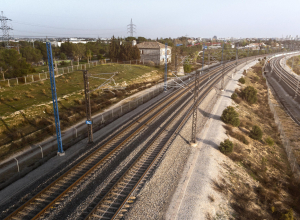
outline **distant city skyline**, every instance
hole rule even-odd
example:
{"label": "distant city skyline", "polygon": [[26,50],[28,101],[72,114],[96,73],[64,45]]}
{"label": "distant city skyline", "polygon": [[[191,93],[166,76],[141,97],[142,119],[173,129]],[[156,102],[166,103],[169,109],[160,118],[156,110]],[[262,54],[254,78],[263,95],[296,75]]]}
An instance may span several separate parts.
{"label": "distant city skyline", "polygon": [[258,38],[280,38],[289,35],[295,37],[300,34],[300,31],[295,24],[300,18],[298,11],[300,2],[295,0],[288,0],[284,2],[277,0],[266,0],[262,1],[256,0],[249,1],[231,0],[224,1],[220,0],[216,0],[208,2],[202,2],[189,0],[185,1],[171,0],[163,1],[153,0],[149,2],[133,0],[126,1],[116,0],[113,1],[91,0],[87,3],[77,0],[69,0],[61,1],[53,0],[48,4],[43,4],[39,1],[31,0],[24,1],[18,0],[2,0],[0,10],[4,12],[4,15],[13,20],[7,23],[15,30],[10,31],[10,35],[16,37],[92,37],[94,38],[101,37],[121,36],[125,37],[130,35],[127,32],[127,26],[132,18],[133,23],[137,25],[135,37],[140,36],[151,38],[169,37],[174,38],[182,36],[210,38],[217,36],[223,38],[247,38],[255,37]]}

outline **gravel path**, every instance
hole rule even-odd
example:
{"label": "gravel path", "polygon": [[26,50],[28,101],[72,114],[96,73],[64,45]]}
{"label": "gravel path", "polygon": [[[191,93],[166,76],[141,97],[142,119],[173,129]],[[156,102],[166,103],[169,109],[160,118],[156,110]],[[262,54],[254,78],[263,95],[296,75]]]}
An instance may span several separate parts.
{"label": "gravel path", "polygon": [[[237,79],[241,77],[242,70],[254,65],[254,61],[246,66],[242,65],[242,69],[234,78],[234,80],[229,80],[229,89],[221,93],[216,89],[212,90],[205,99],[199,106],[197,128],[199,132],[197,138],[199,143],[197,148],[193,148],[188,144],[191,137],[191,127],[192,119],[190,118],[170,147],[160,165],[155,172],[152,177],[145,185],[137,197],[137,200],[124,219],[204,219],[208,206],[204,206],[208,199],[206,194],[212,190],[207,191],[210,186],[211,176],[217,176],[220,169],[216,164],[220,161],[223,161],[226,157],[219,153],[216,149],[218,145],[226,136],[219,118],[219,111],[231,102],[230,96],[234,90],[234,87],[237,83]],[[211,120],[215,123],[212,127]],[[214,108],[214,114],[210,113]],[[220,88],[220,84],[216,87]],[[214,106],[217,101],[215,109]]]}

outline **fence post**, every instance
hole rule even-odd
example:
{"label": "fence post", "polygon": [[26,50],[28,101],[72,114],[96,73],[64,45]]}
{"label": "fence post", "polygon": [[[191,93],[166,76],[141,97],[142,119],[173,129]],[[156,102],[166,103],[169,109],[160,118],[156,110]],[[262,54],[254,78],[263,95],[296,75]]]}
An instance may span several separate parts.
{"label": "fence post", "polygon": [[144,58],[143,60],[143,66],[144,64]]}
{"label": "fence post", "polygon": [[40,79],[40,72],[39,74],[39,81]]}
{"label": "fence post", "polygon": [[67,67],[67,71],[69,74],[69,67]]}
{"label": "fence post", "polygon": [[16,78],[17,82],[17,86],[18,84],[18,78]]}
{"label": "fence post", "polygon": [[47,80],[47,73],[45,73],[45,77]]}
{"label": "fence post", "polygon": [[16,160],[18,169],[18,172],[20,172],[18,160],[15,158],[14,159]]}
{"label": "fence post", "polygon": [[10,87],[9,79],[7,79],[8,81],[8,87]]}
{"label": "fence post", "polygon": [[74,70],[73,69],[73,65],[72,68],[72,73]]}
{"label": "fence post", "polygon": [[64,68],[62,68],[62,74],[64,74]]}
{"label": "fence post", "polygon": [[39,145],[39,146],[41,150],[42,157],[43,159],[43,151],[41,145]]}
{"label": "fence post", "polygon": [[32,76],[31,74],[32,78],[32,82],[34,82],[33,74]]}

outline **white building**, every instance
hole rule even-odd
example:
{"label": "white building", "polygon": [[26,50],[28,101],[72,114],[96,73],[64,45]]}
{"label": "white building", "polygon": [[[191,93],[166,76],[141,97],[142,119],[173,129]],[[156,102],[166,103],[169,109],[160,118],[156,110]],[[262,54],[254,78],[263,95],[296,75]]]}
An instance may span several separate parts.
{"label": "white building", "polygon": [[[163,65],[165,62],[165,45],[161,43],[157,42],[144,42],[137,44],[137,46],[139,48],[141,55],[141,61],[152,61],[156,64],[159,65]],[[171,51],[172,49],[169,45],[167,48],[167,62],[170,63],[171,63]]]}

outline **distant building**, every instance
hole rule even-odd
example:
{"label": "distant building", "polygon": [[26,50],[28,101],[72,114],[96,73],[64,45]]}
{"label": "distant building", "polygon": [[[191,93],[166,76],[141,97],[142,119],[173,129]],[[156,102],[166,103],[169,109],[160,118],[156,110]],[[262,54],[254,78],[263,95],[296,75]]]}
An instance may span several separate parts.
{"label": "distant building", "polygon": [[[139,48],[142,62],[152,61],[157,65],[163,65],[165,62],[165,45],[161,43],[157,42],[144,42],[137,44],[138,49]],[[170,63],[171,63],[171,51],[172,49],[169,45],[167,48],[167,62]]]}
{"label": "distant building", "polygon": [[212,39],[212,40],[217,41],[217,36],[214,36]]}
{"label": "distant building", "polygon": [[263,47],[267,46],[263,43],[252,43],[250,44],[245,46],[245,48],[248,48],[254,50],[260,50],[261,47]]}

